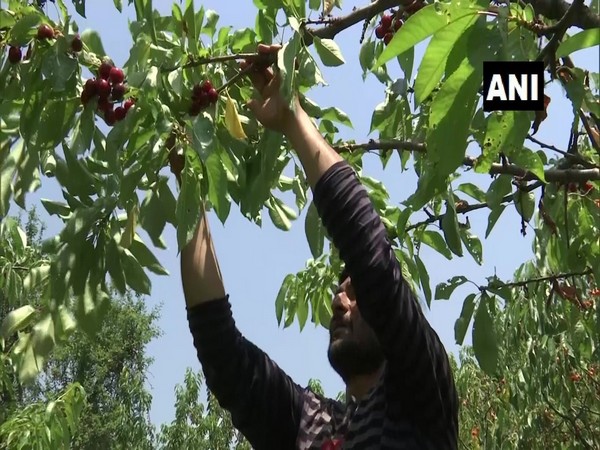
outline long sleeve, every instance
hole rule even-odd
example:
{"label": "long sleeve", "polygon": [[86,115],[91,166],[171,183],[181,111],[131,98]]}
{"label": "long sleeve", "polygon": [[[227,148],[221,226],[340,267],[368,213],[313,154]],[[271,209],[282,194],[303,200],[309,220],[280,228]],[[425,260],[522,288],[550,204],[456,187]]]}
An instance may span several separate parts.
{"label": "long sleeve", "polygon": [[386,357],[386,394],[390,414],[409,419],[414,422],[429,436],[436,435],[442,439],[456,442],[458,406],[457,396],[447,354],[437,335],[425,318],[414,294],[401,275],[401,268],[380,218],[374,209],[366,191],[357,178],[352,168],[344,161],[332,166],[320,179],[314,189],[314,201],[324,224],[337,248],[351,278],[359,311],[364,319],[376,333]]}
{"label": "long sleeve", "polygon": [[292,381],[266,354],[242,336],[236,327],[232,315],[230,303],[227,298],[203,303],[188,309],[188,321],[194,344],[205,375],[207,386],[219,401],[220,405],[231,413],[234,426],[241,431],[256,450],[265,450],[278,449],[285,450],[294,448],[301,416],[303,389]]}

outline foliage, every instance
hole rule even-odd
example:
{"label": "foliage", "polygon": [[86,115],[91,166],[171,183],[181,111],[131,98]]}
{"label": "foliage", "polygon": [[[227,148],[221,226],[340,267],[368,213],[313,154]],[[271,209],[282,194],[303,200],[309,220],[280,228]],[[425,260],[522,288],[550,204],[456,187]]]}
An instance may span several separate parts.
{"label": "foliage", "polygon": [[[288,98],[299,89],[302,103],[325,137],[358,172],[386,226],[405,275],[427,302],[451,298],[455,288],[468,282],[478,288],[465,298],[455,329],[459,344],[472,325],[473,353],[460,365],[488,390],[488,380],[502,376],[524,391],[514,412],[506,415],[506,429],[489,432],[485,439],[499,439],[515,427],[516,413],[536,414],[542,386],[554,385],[555,391],[544,391],[565,417],[587,402],[569,390],[565,371],[554,374],[551,385],[546,365],[528,360],[534,348],[540,361],[552,361],[559,345],[572,345],[571,370],[588,368],[597,355],[600,308],[591,296],[600,277],[599,134],[598,75],[576,66],[570,54],[598,45],[594,12],[576,0],[564,17],[536,2],[491,4],[483,0],[456,0],[431,3],[416,11],[404,1],[377,0],[346,14],[340,22],[325,17],[340,3],[296,0],[256,0],[257,15],[254,28],[220,27],[218,13],[194,6],[193,0],[173,4],[170,14],[160,15],[149,0],[134,0],[135,18],[129,26],[134,43],[124,67],[129,98],[136,101],[122,121],[102,123],[96,98],[80,102],[88,71],[95,75],[107,57],[98,32],[82,31],[83,51],[72,46],[79,30],[64,0],[57,0],[57,17],[49,17],[39,5],[10,0],[1,12],[0,48],[27,47],[25,58],[15,63],[4,57],[0,73],[0,213],[4,217],[0,233],[7,244],[0,255],[3,304],[2,381],[12,366],[23,383],[35,381],[56,345],[66,342],[75,329],[96,334],[110,313],[112,290],[151,293],[150,273],[167,274],[142,236],[145,231],[154,247],[165,248],[161,236],[167,226],[175,227],[180,249],[190,238],[198,219],[202,199],[224,224],[234,209],[260,226],[266,211],[275,226],[286,231],[307,207],[305,228],[312,257],[304,269],[285,278],[276,302],[276,317],[288,327],[297,318],[301,328],[307,320],[327,327],[330,291],[341,266],[308,199],[308,185],[286,139],[261,127],[243,108],[253,91],[236,64],[242,58],[264,63],[254,52],[257,44],[289,36],[274,64],[282,76],[282,91]],[[568,150],[562,151],[533,137],[547,111],[484,112],[480,107],[483,60],[544,60],[551,84],[560,85],[573,108]],[[517,271],[513,282],[491,276],[485,285],[462,274],[433,289],[419,252],[425,243],[449,260],[469,254],[480,266],[484,261],[483,242],[469,229],[468,214],[481,210],[489,212],[486,239],[510,204],[520,214],[522,232],[534,232],[534,260]],[[307,96],[311,88],[325,83],[320,67],[349,66],[334,38],[343,29],[364,21],[366,34],[358,62],[365,77],[375,75],[386,95],[373,112],[370,129],[378,137],[366,143],[344,142],[337,126],[352,126],[351,118],[334,106],[320,107]],[[7,215],[11,207],[24,208],[27,195],[51,180],[59,184],[63,198],[42,200],[45,210],[65,222],[61,233],[43,244],[44,258],[32,259],[25,235]],[[362,173],[363,160],[375,153],[385,168],[393,151],[400,153],[402,170],[414,169],[419,185],[401,205],[391,205],[384,185]],[[390,8],[405,22],[387,45],[372,37],[373,19]],[[196,115],[189,114],[193,87],[208,79],[219,89],[219,100]],[[181,191],[176,196],[164,172],[175,152],[185,157]],[[591,422],[572,430],[567,445],[584,445]],[[55,29],[55,39],[36,38],[41,23]],[[305,21],[312,10],[325,13],[316,27]],[[507,377],[520,367],[527,389]],[[481,175],[477,184],[463,181],[466,170]],[[393,80],[387,67],[398,64],[404,76]],[[416,62],[414,46],[425,44],[425,55]],[[85,17],[85,0],[74,1],[76,12]],[[573,24],[586,30],[563,39]],[[529,445],[528,430],[513,431]],[[292,193],[293,207],[283,202]]]}
{"label": "foliage", "polygon": [[176,387],[175,419],[172,423],[162,425],[158,440],[159,448],[167,450],[174,449],[204,449],[209,450],[217,448],[222,449],[251,450],[250,446],[240,433],[233,427],[230,414],[221,408],[216,399],[210,392],[206,390],[207,398],[206,406],[201,403],[203,392],[202,386],[203,378],[200,373],[194,373],[191,369],[187,369],[185,374],[184,383]]}

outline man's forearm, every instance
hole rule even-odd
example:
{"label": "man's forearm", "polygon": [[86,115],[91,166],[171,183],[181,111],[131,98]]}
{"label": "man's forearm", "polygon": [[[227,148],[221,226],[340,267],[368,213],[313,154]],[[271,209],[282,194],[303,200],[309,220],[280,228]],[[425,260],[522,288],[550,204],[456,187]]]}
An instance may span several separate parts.
{"label": "man's forearm", "polygon": [[327,143],[304,110],[303,110],[298,103],[296,113],[290,117],[285,134],[298,155],[304,168],[309,185],[314,189],[318,181],[325,172],[337,162],[342,161],[342,157]]}
{"label": "man's forearm", "polygon": [[206,212],[202,206],[200,221],[192,239],[183,249],[181,253],[181,274],[183,287],[186,303],[189,307],[213,300],[225,298],[225,291],[206,217]]}

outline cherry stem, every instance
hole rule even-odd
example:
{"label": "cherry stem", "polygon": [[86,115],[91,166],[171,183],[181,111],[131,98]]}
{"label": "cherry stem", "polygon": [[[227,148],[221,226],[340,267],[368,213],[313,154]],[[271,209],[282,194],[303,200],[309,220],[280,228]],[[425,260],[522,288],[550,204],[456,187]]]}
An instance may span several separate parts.
{"label": "cherry stem", "polygon": [[247,74],[254,70],[254,63],[253,63],[241,70],[235,75],[221,86],[222,87],[217,88],[217,92],[221,93],[221,92],[225,90]]}
{"label": "cherry stem", "polygon": [[212,63],[223,62],[235,60],[254,60],[265,56],[259,53],[240,53],[238,54],[224,55],[218,56],[206,57],[193,60],[185,64],[172,67],[168,67],[162,68],[162,72],[169,72],[180,69],[184,69]]}

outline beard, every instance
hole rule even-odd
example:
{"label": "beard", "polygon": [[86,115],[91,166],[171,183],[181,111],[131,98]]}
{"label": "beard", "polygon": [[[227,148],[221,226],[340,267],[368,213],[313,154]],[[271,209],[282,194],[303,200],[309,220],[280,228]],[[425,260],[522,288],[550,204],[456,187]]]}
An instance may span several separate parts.
{"label": "beard", "polygon": [[385,358],[379,343],[374,334],[365,336],[361,339],[358,339],[354,336],[345,334],[349,331],[344,329],[345,335],[336,339],[331,339],[328,350],[328,358],[332,367],[341,377],[345,382],[356,376],[372,374],[378,370],[384,362]]}

